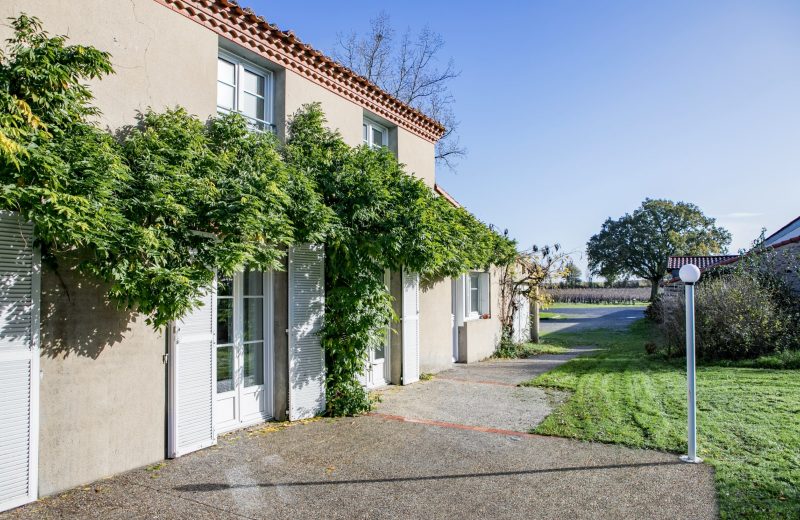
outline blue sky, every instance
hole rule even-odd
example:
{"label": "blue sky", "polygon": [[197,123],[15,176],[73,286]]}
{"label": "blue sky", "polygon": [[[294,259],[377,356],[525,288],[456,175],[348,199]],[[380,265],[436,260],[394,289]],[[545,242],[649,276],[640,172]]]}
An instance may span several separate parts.
{"label": "blue sky", "polygon": [[692,201],[733,233],[732,251],[748,245],[764,226],[771,233],[800,214],[800,1],[691,1],[645,2],[637,1],[437,2],[413,0],[391,4],[356,1],[277,2],[249,0],[242,3],[322,51],[331,52],[338,32],[367,29],[371,17],[386,8],[397,29],[417,29],[427,24],[446,39],[445,57],[452,56],[462,73],[452,84],[462,142],[470,152],[455,173],[440,168],[436,180],[480,218],[508,230],[523,246],[559,242],[585,266],[585,243],[605,219],[633,211],[645,197]]}

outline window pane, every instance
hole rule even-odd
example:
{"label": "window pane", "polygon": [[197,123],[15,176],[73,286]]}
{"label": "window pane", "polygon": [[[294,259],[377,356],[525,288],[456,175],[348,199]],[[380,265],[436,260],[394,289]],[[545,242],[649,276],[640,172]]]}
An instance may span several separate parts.
{"label": "window pane", "polygon": [[217,87],[217,107],[229,110],[234,110],[234,87],[218,82]]}
{"label": "window pane", "polygon": [[235,85],[235,66],[234,64],[222,59],[218,59],[218,80],[229,84],[230,85]]}
{"label": "window pane", "polygon": [[477,313],[479,312],[479,278],[478,274],[470,274],[470,311]]}
{"label": "window pane", "polygon": [[381,342],[379,346],[375,349],[374,354],[374,358],[376,361],[379,360],[383,360],[385,357],[385,343]]}
{"label": "window pane", "polygon": [[231,345],[226,347],[218,347],[216,352],[217,356],[217,392],[220,393],[230,391],[234,389],[233,372],[233,348]]}
{"label": "window pane", "polygon": [[363,129],[362,136],[364,144],[369,144],[369,136],[367,123],[362,125]]}
{"label": "window pane", "polygon": [[244,322],[243,341],[264,340],[263,331],[263,298],[244,298]]}
{"label": "window pane", "polygon": [[259,96],[264,96],[265,78],[248,70],[244,70],[242,81],[242,86],[245,91],[249,93],[256,94]]}
{"label": "window pane", "polygon": [[242,97],[242,104],[240,107],[240,111],[246,116],[258,119],[264,119],[264,99],[245,92]]}
{"label": "window pane", "polygon": [[226,344],[233,343],[234,339],[233,298],[217,298],[217,344]]}
{"label": "window pane", "polygon": [[263,359],[263,343],[259,342],[260,343],[244,344],[244,386],[247,387],[251,386],[262,385],[264,380],[263,370],[264,366]]}
{"label": "window pane", "polygon": [[249,268],[244,271],[244,296],[258,296],[263,295],[263,281],[264,277],[261,271],[250,270]]}
{"label": "window pane", "polygon": [[233,277],[219,277],[217,283],[217,296],[233,296]]}
{"label": "window pane", "polygon": [[383,146],[384,143],[383,138],[383,132],[379,129],[373,127],[372,129],[373,143],[372,141],[373,146]]}

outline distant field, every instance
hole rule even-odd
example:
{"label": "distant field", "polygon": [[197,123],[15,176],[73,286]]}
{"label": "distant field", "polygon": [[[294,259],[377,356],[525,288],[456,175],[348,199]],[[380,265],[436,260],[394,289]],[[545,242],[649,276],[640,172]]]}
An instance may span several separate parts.
{"label": "distant field", "polygon": [[606,304],[629,304],[645,302],[649,299],[650,293],[650,289],[646,287],[641,288],[559,288],[549,289],[547,292],[552,296],[554,303]]}

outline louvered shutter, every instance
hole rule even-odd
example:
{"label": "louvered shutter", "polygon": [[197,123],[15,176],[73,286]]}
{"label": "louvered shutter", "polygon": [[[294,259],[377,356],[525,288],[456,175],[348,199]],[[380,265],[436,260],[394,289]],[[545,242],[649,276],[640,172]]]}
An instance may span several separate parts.
{"label": "louvered shutter", "polygon": [[483,273],[479,273],[478,277],[479,283],[479,308],[481,314],[491,314],[490,295],[490,288],[491,282],[490,273],[485,272]]}
{"label": "louvered shutter", "polygon": [[38,251],[34,248],[33,225],[23,221],[16,213],[0,211],[0,336],[0,512],[37,499],[39,384],[39,322],[40,264]]}
{"label": "louvered shutter", "polygon": [[402,384],[406,385],[419,381],[420,344],[419,317],[419,277],[417,273],[409,273],[403,270],[402,278],[403,291],[402,296]]}
{"label": "louvered shutter", "polygon": [[170,417],[169,454],[174,458],[217,443],[214,421],[214,409],[216,374],[215,335],[216,331],[215,306],[216,287],[212,287],[202,296],[200,306],[194,309],[186,316],[173,324],[170,346]]}
{"label": "louvered shutter", "polygon": [[324,319],[324,249],[322,245],[308,244],[290,247],[289,255],[289,421],[312,417],[323,412],[325,408],[325,362],[319,334]]}

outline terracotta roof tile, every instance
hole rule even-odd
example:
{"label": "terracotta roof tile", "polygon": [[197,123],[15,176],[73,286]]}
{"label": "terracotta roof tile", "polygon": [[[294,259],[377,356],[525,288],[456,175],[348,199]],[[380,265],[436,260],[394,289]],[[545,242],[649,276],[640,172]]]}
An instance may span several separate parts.
{"label": "terracotta roof tile", "polygon": [[718,263],[728,261],[737,258],[739,255],[706,255],[704,256],[670,256],[668,260],[668,268],[669,270],[682,268],[682,266],[690,263],[695,265],[701,269],[705,269]]}
{"label": "terracotta roof tile", "polygon": [[233,0],[154,0],[224,37],[312,81],[431,142],[439,141],[446,129],[442,124],[418,110],[404,103],[365,78],[301,41],[292,31],[283,31],[249,9],[242,8]]}

